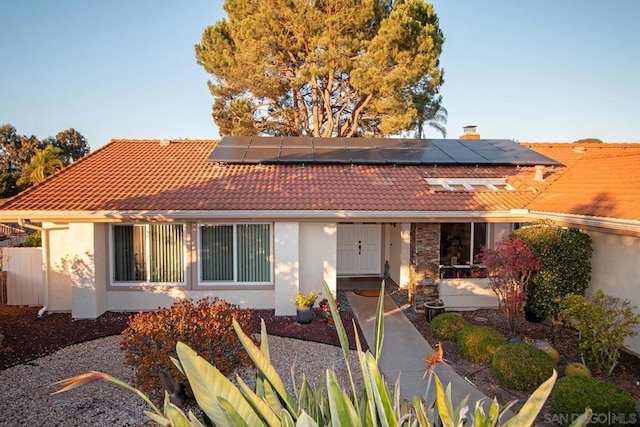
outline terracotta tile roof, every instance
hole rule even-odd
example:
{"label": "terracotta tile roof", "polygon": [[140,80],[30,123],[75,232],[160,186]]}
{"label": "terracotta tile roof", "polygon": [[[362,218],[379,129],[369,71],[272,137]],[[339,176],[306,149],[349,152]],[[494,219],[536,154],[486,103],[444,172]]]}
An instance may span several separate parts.
{"label": "terracotta tile roof", "polygon": [[632,220],[640,220],[640,144],[577,144],[557,143],[528,143],[523,145],[563,163],[567,169],[547,178],[549,185],[540,196],[533,200],[527,207],[533,211],[537,211]]}
{"label": "terracotta tile roof", "polygon": [[[533,190],[541,191],[547,184],[533,181],[534,169],[503,166],[471,168],[462,166],[442,167],[372,165],[368,166],[322,165],[305,166],[295,165],[217,165],[206,160],[217,141],[179,140],[163,147],[158,140],[118,140],[112,142],[37,185],[32,187],[0,206],[0,215],[5,211],[164,211],[174,210],[195,211],[265,210],[428,211],[501,211],[526,207],[537,196]],[[517,191],[430,192],[426,177],[504,177],[516,186]]]}

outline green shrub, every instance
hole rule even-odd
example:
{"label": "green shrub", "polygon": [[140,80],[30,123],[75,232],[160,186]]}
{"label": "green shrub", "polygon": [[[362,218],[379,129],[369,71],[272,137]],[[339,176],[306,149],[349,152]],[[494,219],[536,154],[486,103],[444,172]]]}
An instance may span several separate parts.
{"label": "green shrub", "polygon": [[494,373],[500,384],[506,387],[518,390],[533,391],[551,376],[556,366],[556,362],[545,352],[533,346],[525,344],[506,344],[498,348],[492,358],[492,368]]}
{"label": "green shrub", "polygon": [[444,313],[437,316],[430,322],[430,329],[431,333],[435,338],[444,340],[455,341],[458,333],[462,328],[468,325],[467,321],[459,315],[451,313]]}
{"label": "green shrub", "polygon": [[163,388],[179,399],[183,399],[187,383],[168,357],[177,357],[175,350],[177,342],[186,343],[205,359],[215,364],[224,375],[232,373],[236,368],[250,364],[250,360],[233,330],[232,319],[236,319],[245,330],[251,331],[251,312],[247,310],[239,310],[238,306],[217,298],[202,298],[195,303],[191,300],[179,300],[169,308],[164,308],[151,312],[137,314],[130,319],[128,327],[123,333],[121,348],[125,353],[126,363],[136,368],[135,381],[138,387],[157,397],[161,395]]}
{"label": "green shrub", "polygon": [[635,313],[635,308],[627,300],[617,297],[609,296],[599,290],[587,298],[577,295],[569,295],[565,300],[562,314],[571,326],[576,328],[579,332],[578,345],[587,366],[594,371],[603,371],[609,375],[613,372],[618,360],[620,351],[627,337],[636,335],[635,327],[640,323],[640,316]]}
{"label": "green shrub", "polygon": [[500,333],[491,327],[483,326],[468,325],[460,330],[457,336],[458,349],[461,356],[467,360],[474,362],[489,362],[497,349],[506,342],[505,337]]}
{"label": "green shrub", "polygon": [[42,231],[38,230],[28,235],[22,245],[24,247],[41,247],[42,245],[41,236],[41,232]]}
{"label": "green shrub", "polygon": [[586,143],[603,143],[603,141],[597,138],[584,138],[586,139],[582,139],[571,142],[575,144]]}
{"label": "green shrub", "polygon": [[637,418],[635,400],[630,394],[615,385],[592,377],[576,376],[567,376],[559,379],[551,394],[551,404],[559,422],[564,425],[568,425],[574,418],[583,413],[586,407],[590,407],[593,412],[590,425],[634,425]]}
{"label": "green shrub", "polygon": [[528,288],[527,310],[541,318],[547,315],[556,316],[560,310],[560,302],[566,295],[573,294],[584,295],[591,279],[591,256],[593,251],[591,237],[578,230],[559,227],[541,223],[536,225],[515,230],[513,234],[522,238],[533,250],[536,256],[544,264],[541,269],[533,273]]}

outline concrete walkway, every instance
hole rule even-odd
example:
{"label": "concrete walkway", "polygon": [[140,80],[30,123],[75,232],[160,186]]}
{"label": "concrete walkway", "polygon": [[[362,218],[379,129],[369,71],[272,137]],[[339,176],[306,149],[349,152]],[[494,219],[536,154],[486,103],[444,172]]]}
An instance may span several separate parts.
{"label": "concrete walkway", "polygon": [[[400,374],[400,389],[404,397],[410,400],[415,396],[425,396],[427,385],[427,378],[423,378],[426,357],[428,353],[434,354],[434,350],[398,307],[389,295],[385,295],[384,302],[384,338],[382,354],[379,360],[380,369],[390,383],[394,383]],[[435,370],[444,387],[451,382],[452,388],[452,400],[455,405],[469,394],[468,406],[471,413],[475,407],[476,401],[485,398],[483,406],[487,414],[492,400],[447,366],[439,364]],[[346,295],[370,348],[373,346],[375,315],[378,298],[359,296],[352,292],[347,292]],[[430,404],[435,397],[435,386],[433,383],[428,394]],[[508,419],[514,414],[508,413]],[[500,402],[502,406],[506,402]]]}

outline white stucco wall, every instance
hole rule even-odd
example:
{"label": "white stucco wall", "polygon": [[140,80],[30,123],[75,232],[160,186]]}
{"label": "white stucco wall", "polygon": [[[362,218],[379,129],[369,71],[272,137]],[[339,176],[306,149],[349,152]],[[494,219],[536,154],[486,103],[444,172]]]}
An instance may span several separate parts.
{"label": "white stucco wall", "polygon": [[[58,229],[48,229],[49,261],[49,266],[50,270],[48,276],[49,284],[48,307],[48,311],[71,311],[72,306],[71,287],[71,278],[69,272],[70,256],[68,239],[69,229]],[[42,225],[46,228],[55,227],[55,224],[45,223]],[[46,248],[43,246],[43,259]],[[47,244],[43,239],[43,245]]]}
{"label": "white stucco wall", "polygon": [[[621,297],[628,300],[640,310],[640,266],[640,238],[625,236],[620,236],[597,232],[588,232],[593,241],[592,276],[588,292],[592,292],[598,289],[603,290],[606,294]],[[640,336],[628,338],[625,343],[628,349],[636,353],[640,353]],[[637,332],[640,334],[640,327]]]}
{"label": "white stucco wall", "polygon": [[70,223],[67,238],[69,253],[69,270],[71,282],[72,302],[72,317],[77,318],[96,318],[108,310],[107,290],[106,253],[107,225],[102,223],[95,224],[89,223]]}
{"label": "white stucco wall", "polygon": [[213,289],[206,291],[195,291],[178,288],[160,289],[156,289],[144,291],[135,291],[131,290],[121,291],[108,291],[108,311],[145,311],[157,309],[159,307],[170,307],[177,299],[188,298],[196,300],[206,297],[218,297],[230,303],[239,305],[242,308],[273,309],[274,294],[274,290],[249,290],[245,291],[231,290],[219,290]]}
{"label": "white stucco wall", "polygon": [[488,288],[489,280],[485,278],[486,279],[459,278],[461,279],[442,279],[438,281],[439,289],[439,295],[447,307],[453,309],[464,309],[495,308],[499,305],[496,295],[492,290]]}
{"label": "white stucco wall", "polygon": [[[294,299],[296,291],[300,288],[299,263],[299,237],[300,231],[298,222],[276,222],[274,225],[274,282],[275,290],[273,303],[276,315],[291,315],[295,314],[295,308]],[[301,289],[303,292],[311,289],[313,284],[306,284]]]}
{"label": "white stucco wall", "polygon": [[[300,223],[299,232],[300,241],[299,244],[299,259],[300,287],[303,292],[307,292],[316,287],[318,291],[323,291],[322,281],[326,281],[330,289],[335,293],[337,282],[337,223]],[[322,298],[327,297],[323,293]]]}

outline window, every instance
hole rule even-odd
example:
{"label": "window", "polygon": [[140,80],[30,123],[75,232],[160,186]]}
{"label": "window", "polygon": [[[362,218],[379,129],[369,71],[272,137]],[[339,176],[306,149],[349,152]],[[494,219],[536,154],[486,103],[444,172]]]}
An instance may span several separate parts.
{"label": "window", "polygon": [[199,230],[199,253],[200,281],[205,282],[260,283],[271,283],[271,224],[243,224],[225,225],[200,225]]}
{"label": "window", "polygon": [[178,283],[184,283],[185,254],[184,247],[184,226],[180,224],[147,224],[143,225],[113,225],[113,238],[114,282]]}
{"label": "window", "polygon": [[481,251],[482,247],[487,245],[487,231],[488,225],[484,223],[441,223],[440,246],[440,264],[447,265],[453,264],[460,265],[479,263],[476,260]]}
{"label": "window", "polygon": [[514,187],[507,183],[505,178],[480,178],[441,178],[433,179],[427,178],[426,180],[429,185],[432,192],[453,191],[513,191]]}

